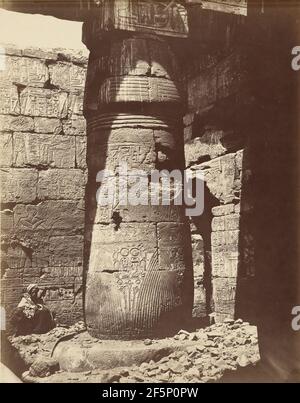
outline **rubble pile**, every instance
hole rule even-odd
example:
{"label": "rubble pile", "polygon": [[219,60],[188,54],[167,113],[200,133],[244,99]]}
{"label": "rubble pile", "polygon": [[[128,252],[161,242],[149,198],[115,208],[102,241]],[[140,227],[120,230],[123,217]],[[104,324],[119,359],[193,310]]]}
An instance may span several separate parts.
{"label": "rubble pile", "polygon": [[[194,382],[199,383],[214,382],[220,380],[226,371],[235,371],[240,368],[255,366],[260,359],[258,350],[257,329],[241,320],[225,320],[225,322],[191,332],[181,330],[172,338],[165,339],[164,343],[169,346],[180,341],[187,346],[181,350],[176,350],[168,356],[162,358],[157,362],[151,361],[138,366],[122,368],[117,368],[110,370],[93,370],[80,373],[69,373],[58,370],[53,374],[54,369],[58,369],[55,363],[51,361],[49,352],[59,338],[81,332],[84,328],[82,322],[68,329],[62,328],[53,329],[48,335],[19,337],[13,340],[15,346],[18,341],[19,351],[31,357],[31,367],[23,376],[24,382],[63,382],[86,383],[90,382],[105,383],[185,383]],[[159,341],[148,339],[144,341],[145,346],[157,343]],[[36,343],[26,344],[29,338]]]}
{"label": "rubble pile", "polygon": [[46,360],[50,358],[55,345],[63,338],[67,337],[71,337],[81,332],[85,331],[85,326],[83,322],[79,322],[69,327],[58,326],[49,332],[45,334],[37,335],[30,335],[14,337],[13,336],[9,337],[9,341],[12,346],[17,350],[21,358],[24,362],[26,366],[30,367],[34,362],[42,360]]}
{"label": "rubble pile", "polygon": [[216,381],[222,377],[226,370],[234,371],[241,367],[245,367],[255,365],[260,360],[258,349],[257,332],[256,327],[250,325],[239,320],[235,321],[228,320],[224,323],[214,325],[205,329],[190,333],[183,330],[178,333],[174,338],[176,340],[191,340],[196,342],[194,346],[188,347],[183,351],[177,351],[157,362],[144,363],[140,367],[130,368],[128,377],[122,376],[118,382],[159,382],[170,383],[205,382]]}

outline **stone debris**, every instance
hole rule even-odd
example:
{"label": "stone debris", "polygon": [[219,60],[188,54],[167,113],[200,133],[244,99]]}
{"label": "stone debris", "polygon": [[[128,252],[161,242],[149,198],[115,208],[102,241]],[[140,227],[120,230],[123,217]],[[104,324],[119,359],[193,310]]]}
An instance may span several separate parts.
{"label": "stone debris", "polygon": [[[55,328],[46,334],[38,335],[30,335],[14,337],[12,336],[8,338],[11,344],[18,352],[20,356],[23,360],[26,366],[30,367],[34,364],[42,362],[48,362],[44,360],[50,359],[52,351],[55,345],[62,337],[69,336],[79,333],[85,330],[85,326],[83,322],[79,322],[74,325],[69,327],[65,327],[59,326]],[[31,371],[29,376],[34,376]],[[35,366],[32,368],[36,368]]]}
{"label": "stone debris", "polygon": [[145,345],[148,346],[152,344],[152,340],[148,339],[147,338],[144,342]]}
{"label": "stone debris", "polygon": [[[77,333],[84,329],[83,323],[81,322],[69,328],[56,328],[46,335],[40,336],[29,336],[12,339],[14,346],[18,346],[19,351],[32,358],[32,364],[29,371],[22,375],[25,382],[64,382],[85,383],[95,382],[102,383],[175,383],[179,382],[186,383],[218,382],[227,371],[235,371],[240,368],[253,367],[260,361],[256,327],[241,321],[229,321],[220,324],[216,324],[209,327],[190,332],[182,330],[172,338],[167,338],[163,341],[168,347],[178,340],[177,336],[186,336],[185,347],[181,350],[176,350],[169,355],[162,358],[157,362],[153,361],[143,363],[139,366],[135,365],[130,367],[107,370],[92,370],[74,374],[61,371],[55,366],[55,362],[45,359],[45,351],[41,352],[42,345],[49,355],[50,347],[46,348],[45,339],[51,345],[61,337]],[[147,339],[143,341],[146,346],[157,343],[157,340]],[[36,352],[32,354],[32,347],[38,348]],[[52,375],[54,367],[58,371]]]}
{"label": "stone debris", "polygon": [[56,360],[47,358],[40,358],[36,360],[35,360],[33,364],[30,367],[29,371],[29,375],[35,377],[46,377],[54,373],[59,370],[59,364]]}

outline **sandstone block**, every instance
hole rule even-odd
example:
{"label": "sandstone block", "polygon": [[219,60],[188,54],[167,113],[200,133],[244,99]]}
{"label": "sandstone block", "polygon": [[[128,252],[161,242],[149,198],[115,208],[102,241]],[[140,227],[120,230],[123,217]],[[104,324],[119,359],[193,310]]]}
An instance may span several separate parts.
{"label": "sandstone block", "polygon": [[239,253],[237,249],[235,252],[228,252],[225,247],[223,252],[214,252],[212,255],[212,274],[214,277],[231,278],[237,278],[238,273],[239,259]]}
{"label": "sandstone block", "polygon": [[87,142],[86,137],[75,136],[76,157],[76,167],[79,168],[86,169],[87,167]]}
{"label": "sandstone block", "polygon": [[73,49],[72,50],[57,48],[59,49],[54,49],[57,53],[59,60],[68,61],[66,62],[71,62],[82,65],[87,65],[88,59],[88,51],[86,50],[79,50],[77,51]]}
{"label": "sandstone block", "polygon": [[213,298],[215,306],[215,311],[219,313],[231,315],[234,314],[235,308],[236,283],[236,279],[220,278],[216,278],[218,279],[213,279]]}
{"label": "sandstone block", "polygon": [[37,88],[31,88],[29,87],[24,89],[21,93],[20,97],[21,107],[21,112],[23,115],[47,117],[63,118],[67,116],[68,104],[68,94],[57,90],[53,90]]}
{"label": "sandstone block", "polygon": [[86,122],[84,118],[82,117],[78,116],[71,119],[64,120],[62,123],[63,125],[63,130],[64,134],[68,135],[85,136],[86,134]]}
{"label": "sandstone block", "polygon": [[203,164],[199,165],[199,169],[203,170],[205,180],[209,189],[213,195],[223,203],[228,204],[232,202],[238,198],[237,192],[240,190],[241,184],[240,176],[237,177],[237,171],[235,163],[235,154],[228,154],[221,157],[215,159]]}
{"label": "sandstone block", "polygon": [[24,57],[7,56],[5,60],[6,66],[5,70],[0,72],[0,81],[6,82],[10,82],[14,84],[19,85],[35,87],[39,87],[43,88],[45,84],[49,78],[48,68],[42,60]]}
{"label": "sandstone block", "polygon": [[213,232],[211,237],[212,243],[212,248],[217,251],[221,251],[220,247],[221,248],[225,246],[231,251],[236,251],[238,248],[240,232],[238,230],[235,230],[231,231],[227,231]]}
{"label": "sandstone block", "polygon": [[49,60],[57,60],[57,53],[51,50],[36,48],[30,48],[30,47],[22,50],[22,52],[23,56],[33,58]]}
{"label": "sandstone block", "polygon": [[223,216],[234,213],[235,211],[235,205],[233,204],[226,204],[228,205],[224,205],[215,207],[212,208],[212,214],[215,216]]}
{"label": "sandstone block", "polygon": [[46,233],[50,235],[62,235],[63,233],[67,233],[71,235],[79,231],[83,231],[84,223],[84,206],[82,201],[56,201],[52,200],[42,202],[37,205],[17,205],[14,209],[14,224],[16,233],[21,235],[24,234],[31,238],[33,233]]}
{"label": "sandstone block", "polygon": [[18,56],[22,56],[22,50],[20,49],[16,46],[12,44],[8,44],[0,47],[0,54],[9,55]]}
{"label": "sandstone block", "polygon": [[12,164],[12,135],[9,133],[0,133],[0,167],[10,167]]}
{"label": "sandstone block", "polygon": [[1,183],[1,199],[3,203],[30,203],[36,199],[37,192],[37,188],[38,172],[33,169],[8,169],[0,169]]}
{"label": "sandstone block", "polygon": [[158,223],[157,227],[158,235],[159,247],[173,247],[177,245],[183,245],[191,241],[190,236],[189,226],[187,224],[169,223]]}
{"label": "sandstone block", "polygon": [[22,132],[29,132],[33,131],[34,127],[34,122],[32,118],[23,116],[17,116],[3,115],[1,116],[0,117],[0,130],[5,131],[10,131],[15,132],[13,131]]}
{"label": "sandstone block", "polygon": [[83,98],[83,93],[71,93],[69,96],[68,115],[69,118],[73,118],[77,119],[77,116],[75,115],[79,115],[82,116],[83,114],[83,102],[84,96]]}
{"label": "sandstone block", "polygon": [[0,114],[20,115],[20,107],[18,91],[16,86],[11,85],[11,86],[2,84],[0,88],[0,100],[1,98],[0,107]]}
{"label": "sandstone block", "polygon": [[13,158],[13,163],[15,167],[34,166],[39,166],[61,168],[75,168],[75,138],[72,136],[62,136],[42,134],[22,133],[14,133],[13,137],[14,141]]}
{"label": "sandstone block", "polygon": [[52,84],[58,87],[63,90],[70,92],[74,92],[83,91],[85,82],[86,74],[86,69],[82,67],[73,64],[71,63],[59,62],[49,66],[50,80]]}
{"label": "sandstone block", "polygon": [[60,134],[62,130],[62,124],[60,120],[59,119],[51,118],[52,119],[48,118],[35,117],[34,120],[34,131],[37,133],[49,133]]}
{"label": "sandstone block", "polygon": [[10,235],[13,229],[13,219],[14,219],[13,215],[13,211],[9,209],[4,209],[6,210],[1,211],[0,216],[1,230],[1,234],[5,236],[6,235]]}
{"label": "sandstone block", "polygon": [[83,199],[85,194],[86,176],[81,170],[75,169],[70,170],[64,169],[52,169],[40,172],[39,177],[37,192],[39,199],[52,199],[59,200],[57,199],[74,200]]}
{"label": "sandstone block", "polygon": [[51,237],[50,240],[49,250],[50,254],[50,266],[54,267],[61,266],[68,266],[71,262],[74,267],[83,265],[83,247],[84,245],[83,236],[58,236],[56,237]]}

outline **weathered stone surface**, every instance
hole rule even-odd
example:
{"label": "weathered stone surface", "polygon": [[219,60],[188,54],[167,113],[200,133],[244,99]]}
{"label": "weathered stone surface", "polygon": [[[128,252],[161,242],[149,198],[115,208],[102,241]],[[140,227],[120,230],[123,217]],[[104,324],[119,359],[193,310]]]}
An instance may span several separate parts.
{"label": "weathered stone surface", "polygon": [[204,272],[204,245],[202,236],[196,233],[192,233],[191,237],[192,243],[193,258],[193,262],[195,277],[198,277],[203,276]]}
{"label": "weathered stone surface", "polygon": [[88,61],[88,51],[86,50],[77,50],[73,49],[71,50],[58,48],[54,50],[57,52],[57,53],[59,60],[70,62],[86,66]]}
{"label": "weathered stone surface", "polygon": [[157,156],[153,139],[149,138],[142,142],[136,142],[133,136],[132,141],[126,141],[114,142],[114,140],[109,138],[108,143],[104,145],[95,143],[90,148],[91,152],[89,154],[89,163],[91,170],[99,170],[104,168],[114,173],[120,164],[127,164],[128,169],[139,169],[149,173],[156,168]]}
{"label": "weathered stone surface", "polygon": [[22,114],[28,116],[54,117],[59,118],[63,118],[67,116],[68,104],[68,94],[57,90],[53,90],[36,88],[32,88],[28,87],[23,90],[20,95],[21,111]]}
{"label": "weathered stone surface", "polygon": [[166,79],[159,78],[132,76],[127,76],[123,77],[115,77],[107,79],[100,88],[99,99],[99,104],[107,104],[117,102],[159,102],[180,103],[180,94],[177,87],[174,82]]}
{"label": "weathered stone surface", "polygon": [[182,223],[159,223],[157,227],[159,245],[167,247],[180,245],[188,240],[190,236],[189,227]]}
{"label": "weathered stone surface", "polygon": [[37,186],[38,174],[36,170],[30,169],[16,169],[9,168],[0,170],[1,182],[1,201],[4,203],[21,203],[19,202],[27,203],[31,202],[35,200],[37,195]]}
{"label": "weathered stone surface", "polygon": [[212,230],[215,231],[224,231],[237,230],[239,229],[240,217],[238,214],[230,214],[223,217],[217,217],[213,218],[212,223]]}
{"label": "weathered stone surface", "polygon": [[[163,249],[164,245],[171,245],[173,240],[176,244],[176,233],[184,232],[175,224],[171,224],[170,230],[174,228],[172,239],[167,236],[168,228],[162,229],[160,237],[162,244],[158,246],[160,251],[158,260],[156,248],[156,229],[154,224],[129,223],[125,225],[121,224],[117,232],[114,226],[94,225],[92,234],[90,262],[88,279],[90,295],[94,295],[97,289],[97,299],[104,294],[100,290],[105,289],[109,286],[111,290],[105,298],[109,298],[111,302],[109,306],[101,308],[97,317],[106,317],[106,309],[117,309],[117,305],[125,303],[125,307],[132,301],[133,305],[130,312],[126,310],[129,322],[136,321],[138,328],[137,333],[141,334],[147,322],[147,315],[143,320],[140,316],[144,309],[148,310],[154,303],[155,297],[147,309],[143,290],[147,288],[154,277],[159,276],[154,294],[158,292],[166,294],[159,297],[164,299],[169,292],[171,296],[175,291],[172,286],[178,281],[178,286],[184,292],[184,282],[183,273],[185,269],[185,255],[183,249],[179,255],[182,270],[176,271],[177,265],[176,254],[172,262],[173,266],[165,264],[164,259],[168,251]],[[106,335],[110,334],[118,338],[123,324],[117,325],[122,317],[116,310],[114,314],[118,318],[115,325],[109,321],[102,321],[101,328],[101,334]],[[88,299],[86,311],[90,316],[94,309],[99,309],[103,304],[92,304],[92,300]],[[97,334],[100,323],[95,318],[90,328],[91,332]],[[171,282],[165,290],[158,285],[162,281]],[[182,300],[177,300],[178,305],[183,304]],[[128,337],[126,330],[122,337]],[[170,303],[175,303],[172,296]],[[168,305],[167,301],[161,305]],[[181,250],[178,244],[177,251]],[[129,293],[125,292],[128,287]]]}
{"label": "weathered stone surface", "polygon": [[[92,245],[90,259],[90,270],[98,272],[108,270],[114,270],[121,271],[123,261],[123,271],[127,266],[131,267],[132,261],[137,261],[132,267],[142,272],[141,265],[146,268],[155,252],[156,244],[156,229],[154,224],[129,223],[125,225],[121,224],[120,229],[116,231],[114,225],[94,225],[91,239]],[[125,251],[128,257],[125,260]],[[132,275],[135,273],[128,273],[128,276]],[[146,245],[141,245],[143,241]],[[124,259],[122,259],[124,249]],[[156,269],[158,269],[158,263]]]}
{"label": "weathered stone surface", "polygon": [[62,131],[62,124],[60,120],[59,119],[51,118],[53,119],[47,118],[43,118],[38,117],[34,118],[34,131],[38,133],[49,133],[60,134]]}
{"label": "weathered stone surface", "polygon": [[12,164],[12,135],[9,133],[0,133],[0,166],[3,167],[10,167]]}
{"label": "weathered stone surface", "polygon": [[56,61],[58,57],[57,53],[55,51],[51,50],[36,48],[26,48],[22,50],[22,54],[25,58],[26,57],[41,59],[50,60]]}
{"label": "weathered stone surface", "polygon": [[15,231],[19,234],[28,234],[29,239],[34,233],[43,232],[52,235],[61,235],[64,233],[71,235],[83,231],[84,223],[84,205],[83,201],[51,201],[42,202],[36,205],[17,205],[14,209],[14,223]]}
{"label": "weathered stone surface", "polygon": [[17,85],[29,86],[34,87],[39,87],[43,88],[49,77],[48,69],[44,62],[38,59],[29,58],[23,57],[17,57],[7,56],[5,60],[6,66],[5,70],[0,72],[0,83],[2,80],[3,83],[7,81]]}
{"label": "weathered stone surface", "polygon": [[225,153],[226,149],[219,140],[222,138],[222,133],[215,133],[214,141],[208,143],[204,137],[198,137],[192,141],[187,143],[185,146],[185,152],[187,167],[194,163],[206,157],[214,158]]}
{"label": "weathered stone surface", "polygon": [[231,318],[234,317],[235,311],[236,282],[237,282],[236,278],[231,279],[227,278],[214,278],[213,281],[213,298],[215,306],[215,311],[219,313],[227,314],[227,316]]}
{"label": "weathered stone surface", "polygon": [[51,237],[49,245],[50,258],[49,262],[51,267],[63,266],[61,267],[68,266],[71,261],[74,267],[83,266],[83,249],[84,243],[83,236],[58,236],[56,237]]}
{"label": "weathered stone surface", "polygon": [[110,52],[110,56],[106,58],[107,67],[106,67],[110,75],[114,76],[135,75],[147,76],[151,69],[151,64],[148,52],[146,39],[133,38],[128,40],[117,42],[112,45]]}
{"label": "weathered stone surface", "polygon": [[87,141],[86,137],[81,137],[77,136],[75,137],[76,157],[76,167],[79,168],[86,169],[87,167]]}
{"label": "weathered stone surface", "polygon": [[207,297],[207,293],[205,288],[203,285],[199,285],[195,278],[194,284],[195,284],[194,292],[194,296],[193,313],[192,311],[193,318],[205,318],[207,315],[207,303],[206,299]]}
{"label": "weathered stone surface", "polygon": [[215,216],[223,216],[234,213],[236,210],[237,204],[236,206],[233,204],[226,204],[228,205],[224,205],[215,207],[212,208],[212,214]]}
{"label": "weathered stone surface", "polygon": [[213,196],[220,200],[221,203],[227,204],[239,199],[240,195],[241,185],[241,180],[240,173],[236,166],[235,159],[236,154],[228,154],[223,156],[201,164],[195,168],[202,170],[204,174],[204,179],[206,182],[209,189]]}
{"label": "weathered stone surface", "polygon": [[214,252],[212,258],[213,275],[216,277],[236,278],[238,274],[239,255],[239,251],[233,252],[229,252],[225,249],[221,252]]}
{"label": "weathered stone surface", "polygon": [[64,134],[69,135],[78,135],[85,136],[86,134],[86,123],[85,119],[81,116],[77,116],[75,119],[75,117],[71,119],[63,120],[62,125],[63,123],[63,130]]}
{"label": "weathered stone surface", "polygon": [[[185,146],[185,154],[187,167],[198,162],[208,159],[213,159],[229,152],[235,151],[242,146],[242,135],[233,131],[225,131],[219,130],[209,127],[204,128],[202,133],[197,133],[196,129],[192,129],[192,125],[190,128],[185,130],[186,143]],[[242,167],[238,168],[242,170]]]}
{"label": "weathered stone surface", "polygon": [[231,277],[233,278],[237,276],[239,252],[239,240],[240,232],[237,230],[230,230],[226,231],[212,232],[212,270],[213,276],[218,277]]}
{"label": "weathered stone surface", "polygon": [[1,46],[0,47],[0,54],[9,55],[18,56],[22,56],[22,50],[18,48],[18,47],[13,44],[5,44]]}
{"label": "weathered stone surface", "polygon": [[78,119],[78,115],[81,116],[83,115],[83,98],[84,100],[83,94],[84,93],[80,92],[75,94],[71,93],[69,96],[68,107],[68,118]]}
{"label": "weathered stone surface", "polygon": [[75,138],[72,136],[60,136],[43,134],[21,133],[14,133],[13,138],[14,147],[13,154],[13,163],[15,167],[34,166],[39,166],[61,168],[75,168]]}
{"label": "weathered stone surface", "polygon": [[70,63],[59,62],[49,66],[50,80],[51,84],[69,92],[83,91],[85,82],[86,73],[86,69]]}
{"label": "weathered stone surface", "polygon": [[19,99],[18,90],[16,86],[5,84],[4,86],[2,83],[0,90],[0,100],[1,98],[0,106],[0,114],[5,114],[16,115],[20,114],[20,106]]}
{"label": "weathered stone surface", "polygon": [[192,237],[192,249],[193,263],[194,285],[194,296],[193,313],[193,317],[198,318],[205,317],[207,312],[206,303],[206,291],[204,285],[204,246],[202,237],[198,234],[192,232],[191,239]]}
{"label": "weathered stone surface", "polygon": [[[12,269],[22,269],[27,267],[31,267],[32,263],[31,257],[26,246],[19,242],[15,241],[8,245],[3,253],[2,258],[2,262],[7,268]],[[9,276],[9,269],[5,274],[6,278]],[[33,275],[33,273],[30,274]]]}
{"label": "weathered stone surface", "polygon": [[10,235],[11,231],[12,233],[13,225],[13,221],[14,217],[13,216],[13,211],[9,209],[4,209],[6,210],[1,211],[0,215],[1,215],[0,219],[1,225],[1,229],[2,235]]}
{"label": "weathered stone surface", "polygon": [[48,376],[59,370],[59,365],[57,361],[49,358],[50,359],[39,359],[35,361],[34,362],[31,366],[29,370],[29,374],[30,376],[43,378]]}
{"label": "weathered stone surface", "polygon": [[85,193],[86,175],[81,170],[75,169],[70,170],[66,169],[52,169],[45,171],[41,171],[39,175],[38,187],[37,190],[38,198],[42,200],[49,199],[53,199],[57,200],[61,199],[70,200],[76,200],[83,199]]}
{"label": "weathered stone surface", "polygon": [[[140,338],[150,334],[149,327],[151,327],[153,335],[171,333],[184,321],[183,312],[188,307],[185,307],[187,291],[183,283],[182,273],[177,273],[173,271],[160,271],[150,270],[146,277],[144,271],[139,271],[137,278],[126,273],[122,274],[105,272],[92,274],[89,274],[89,279],[88,292],[86,302],[86,316],[93,315],[94,319],[88,326],[89,332],[98,337],[124,339]],[[173,312],[172,321],[162,323],[159,318],[168,314],[171,310]],[[131,328],[133,322],[135,325],[135,332],[133,335]],[[151,289],[151,294],[146,293],[146,289]],[[155,321],[155,326],[151,325],[151,321]],[[100,302],[96,304],[96,299]],[[90,298],[93,294],[94,299]]]}
{"label": "weathered stone surface", "polygon": [[19,116],[2,115],[1,117],[0,115],[0,130],[13,132],[15,131],[20,132],[30,132],[34,130],[34,122],[32,118],[31,117]]}
{"label": "weathered stone surface", "polygon": [[163,77],[169,79],[178,80],[180,75],[178,66],[176,62],[176,56],[171,57],[172,52],[169,45],[167,43],[163,43],[159,44],[157,41],[153,40],[148,42],[148,49],[151,62],[151,75],[157,77]]}

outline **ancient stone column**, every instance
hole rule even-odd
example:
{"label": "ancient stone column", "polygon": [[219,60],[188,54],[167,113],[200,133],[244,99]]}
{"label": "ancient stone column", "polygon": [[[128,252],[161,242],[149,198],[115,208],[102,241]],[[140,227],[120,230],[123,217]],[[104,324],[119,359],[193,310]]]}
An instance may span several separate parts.
{"label": "ancient stone column", "polygon": [[[182,118],[184,100],[180,82],[179,66],[165,35],[166,29],[173,30],[170,19],[181,17],[173,5],[162,14],[163,10],[153,7],[158,2],[147,2],[148,9],[118,9],[124,18],[117,23],[122,29],[105,33],[102,29],[103,12],[92,17],[84,26],[84,41],[91,51],[88,69],[85,102],[85,114],[87,119],[89,178],[87,197],[87,241],[89,256],[85,298],[85,315],[89,332],[97,338],[126,339],[164,336],[182,328],[191,316],[193,301],[193,277],[189,227],[183,206],[153,206],[149,197],[146,205],[122,205],[116,200],[108,206],[101,206],[96,204],[96,191],[116,179],[126,184],[126,174],[117,171],[119,164],[126,163],[129,170],[138,169],[150,175],[153,169],[163,170],[184,169]],[[101,183],[96,183],[97,173],[103,169],[110,170],[110,176]],[[165,27],[162,35],[156,34],[155,27],[157,21]],[[127,21],[135,21],[139,29],[133,29]],[[147,23],[145,31],[141,26]],[[148,190],[152,180],[148,180]],[[113,14],[119,16],[115,9]]]}

